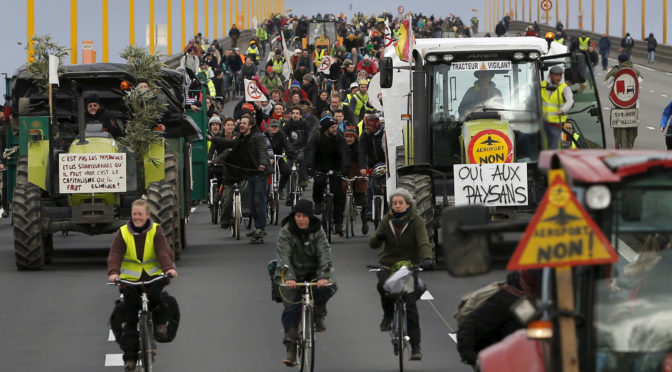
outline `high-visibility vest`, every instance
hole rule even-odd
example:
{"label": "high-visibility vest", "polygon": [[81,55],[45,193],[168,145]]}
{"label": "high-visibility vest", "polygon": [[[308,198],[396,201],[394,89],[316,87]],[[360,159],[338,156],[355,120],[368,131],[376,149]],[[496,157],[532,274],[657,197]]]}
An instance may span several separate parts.
{"label": "high-visibility vest", "polygon": [[576,145],[578,142],[580,137],[578,133],[574,132],[572,136],[574,139],[571,144],[571,149],[576,149],[577,147],[577,145]]}
{"label": "high-visibility vest", "polygon": [[315,52],[315,66],[320,67],[322,60],[324,56],[324,50],[322,49],[316,49]]}
{"label": "high-visibility vest", "polygon": [[143,270],[151,276],[156,276],[160,275],[162,271],[161,266],[154,248],[154,239],[158,224],[152,222],[152,226],[146,235],[143,256],[141,260],[137,255],[134,236],[129,230],[128,225],[125,225],[120,228],[121,235],[126,245],[126,251],[124,255],[120,270],[120,278],[128,280],[139,280],[142,274]]}
{"label": "high-visibility vest", "polygon": [[283,70],[284,60],[284,58],[283,58],[279,60],[274,59],[273,62],[273,71],[277,74],[282,74]]}
{"label": "high-visibility vest", "polygon": [[581,50],[588,51],[590,43],[590,38],[588,37],[584,37],[586,38],[579,37],[579,49]]}
{"label": "high-visibility vest", "polygon": [[212,80],[210,79],[209,78],[207,85],[210,97],[215,97],[216,95],[216,88]]}
{"label": "high-visibility vest", "polygon": [[557,115],[557,112],[565,102],[564,97],[562,93],[567,84],[565,83],[560,84],[556,90],[552,92],[549,97],[548,92],[546,89],[547,81],[543,81],[541,84],[541,88],[542,108],[545,121],[556,126],[561,126],[567,119],[567,114]]}
{"label": "high-visibility vest", "polygon": [[559,38],[555,40],[557,43],[564,44],[564,38]]}
{"label": "high-visibility vest", "polygon": [[368,101],[368,95],[366,94],[362,94],[358,90],[353,97],[357,99],[356,105],[353,112],[356,116],[359,116],[361,112],[362,108],[364,108],[366,104]]}
{"label": "high-visibility vest", "polygon": [[253,49],[252,46],[248,47],[247,52],[248,55],[254,55],[253,59],[256,61],[257,60],[259,60],[258,49],[256,46]]}

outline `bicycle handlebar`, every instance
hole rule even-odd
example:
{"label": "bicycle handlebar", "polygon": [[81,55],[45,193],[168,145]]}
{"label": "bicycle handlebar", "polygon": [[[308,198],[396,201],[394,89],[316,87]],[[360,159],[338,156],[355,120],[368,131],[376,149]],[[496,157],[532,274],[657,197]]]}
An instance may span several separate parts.
{"label": "bicycle handlebar", "polygon": [[126,279],[117,278],[114,283],[106,283],[106,285],[114,285],[127,284],[133,286],[138,286],[147,285],[160,280],[167,278],[173,278],[173,276],[162,273],[161,275],[148,281],[143,281],[137,282],[125,280]]}
{"label": "bicycle handlebar", "polygon": [[[317,282],[297,282],[296,285],[296,287],[304,287],[308,286],[310,287],[317,286]],[[280,284],[278,284],[282,287],[289,287],[289,285],[282,283]],[[333,284],[330,279],[328,283],[326,286],[332,286]]]}
{"label": "bicycle handlebar", "polygon": [[349,183],[352,182],[354,182],[360,180],[367,180],[367,177],[357,176],[352,178],[345,177],[341,177],[342,180]]}
{"label": "bicycle handlebar", "polygon": [[[370,273],[371,272],[377,272],[387,270],[391,270],[391,268],[387,266],[381,265],[366,265],[366,268],[368,268]],[[418,272],[423,271],[423,269],[421,265],[412,265],[410,268],[406,267],[410,270],[414,272]]]}

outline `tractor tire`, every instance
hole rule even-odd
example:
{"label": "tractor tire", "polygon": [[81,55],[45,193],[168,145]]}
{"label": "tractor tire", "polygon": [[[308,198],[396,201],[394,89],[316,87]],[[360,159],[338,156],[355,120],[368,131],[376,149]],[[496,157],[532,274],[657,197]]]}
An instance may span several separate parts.
{"label": "tractor tire", "polygon": [[395,168],[397,169],[403,166],[405,166],[405,151],[404,146],[397,146],[395,149]]}
{"label": "tractor tire", "polygon": [[167,152],[165,158],[165,176],[164,181],[171,184],[175,198],[173,209],[175,223],[174,226],[174,246],[170,239],[168,240],[174,248],[174,251],[176,260],[180,258],[184,246],[185,238],[183,230],[184,226],[181,215],[183,195],[180,194],[180,179],[178,155],[173,152]]}
{"label": "tractor tire", "polygon": [[[42,231],[41,200],[41,192],[40,188],[27,182],[17,184],[13,194],[14,222],[13,230],[14,236],[15,262],[18,270],[39,270],[45,263],[45,238]],[[23,167],[24,172],[27,168]]]}
{"label": "tractor tire", "polygon": [[398,178],[398,186],[405,189],[413,196],[416,211],[425,222],[427,232],[429,240],[432,245],[432,253],[435,260],[437,257],[437,250],[434,241],[435,230],[434,227],[434,206],[435,202],[432,190],[432,180],[429,175],[421,174],[408,174]]}
{"label": "tractor tire", "polygon": [[179,221],[175,219],[175,212],[174,212],[176,201],[173,185],[169,183],[164,179],[158,182],[153,182],[148,185],[147,192],[147,200],[149,204],[150,213],[153,221],[159,224],[162,228],[169,244],[177,260],[179,253],[176,249],[180,246],[179,242],[180,238],[176,233],[180,229],[174,225],[179,225]]}

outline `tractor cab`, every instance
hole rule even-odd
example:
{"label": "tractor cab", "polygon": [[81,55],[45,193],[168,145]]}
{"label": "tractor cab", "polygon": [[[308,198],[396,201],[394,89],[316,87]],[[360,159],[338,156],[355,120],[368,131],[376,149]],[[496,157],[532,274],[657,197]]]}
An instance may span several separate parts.
{"label": "tractor cab", "polygon": [[[527,327],[479,353],[480,371],[576,371],[599,372],[636,371],[668,371],[672,365],[672,300],[668,286],[672,278],[672,223],[672,156],[664,151],[563,150],[541,152],[538,167],[551,178],[548,193],[549,204],[542,204],[509,262],[509,269],[542,269],[541,296],[535,303],[523,298],[510,310]],[[460,257],[451,255],[454,261],[448,271],[455,275],[457,267],[471,266],[469,276],[487,271],[486,265],[478,269],[472,253]],[[557,190],[565,189],[567,198],[553,193]],[[475,207],[467,207],[462,213],[475,213]],[[546,215],[550,204],[552,216]]]}
{"label": "tractor cab", "polygon": [[332,20],[311,20],[308,25],[308,29],[307,38],[302,39],[303,47],[304,49],[309,48],[309,45],[314,46],[314,50],[323,49],[326,56],[330,53],[330,49],[334,42],[338,39],[342,42],[337,35],[337,23]]}

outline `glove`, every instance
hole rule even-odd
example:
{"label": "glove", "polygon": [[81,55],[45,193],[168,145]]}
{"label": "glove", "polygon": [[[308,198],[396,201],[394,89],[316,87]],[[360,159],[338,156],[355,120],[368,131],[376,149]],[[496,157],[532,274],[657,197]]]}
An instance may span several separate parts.
{"label": "glove", "polygon": [[425,258],[427,259],[424,259],[421,265],[420,265],[423,270],[432,270],[434,266],[433,260],[429,258]]}
{"label": "glove", "polygon": [[386,235],[384,230],[381,231],[376,233],[376,237],[379,241],[384,242],[386,239]]}

